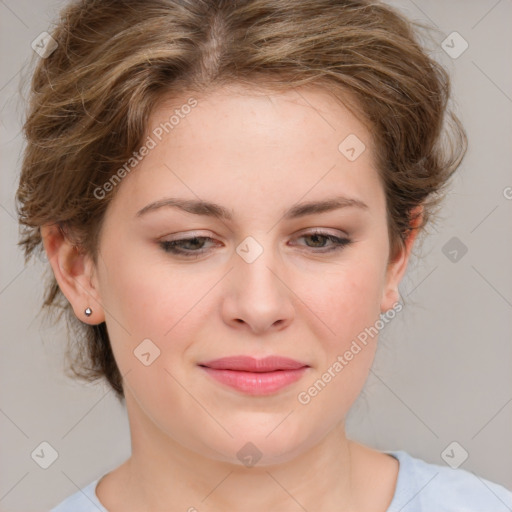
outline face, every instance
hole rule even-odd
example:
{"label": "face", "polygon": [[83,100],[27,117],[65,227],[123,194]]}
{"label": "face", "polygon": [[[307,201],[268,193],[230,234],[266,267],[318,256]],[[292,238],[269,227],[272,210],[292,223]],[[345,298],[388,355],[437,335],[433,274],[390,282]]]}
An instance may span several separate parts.
{"label": "face", "polygon": [[[365,345],[360,339],[398,299],[396,288],[406,266],[407,253],[388,266],[389,244],[384,193],[373,162],[374,151],[368,130],[350,111],[323,91],[312,88],[266,95],[234,87],[220,89],[201,98],[165,133],[158,130],[189,97],[163,104],[153,113],[147,134],[156,144],[122,181],[107,211],[100,236],[98,261],[91,281],[99,301],[91,305],[104,314],[116,361],[124,378],[125,395],[132,426],[206,456],[241,464],[237,451],[251,441],[261,453],[261,463],[285,462],[311,447],[342,421],[363,387],[375,353],[377,336],[367,336]],[[259,374],[206,369],[201,364],[229,356],[280,356],[293,359],[304,368]],[[220,208],[186,206],[186,210],[170,204],[170,200],[216,203]],[[331,201],[330,208],[296,208]]]}

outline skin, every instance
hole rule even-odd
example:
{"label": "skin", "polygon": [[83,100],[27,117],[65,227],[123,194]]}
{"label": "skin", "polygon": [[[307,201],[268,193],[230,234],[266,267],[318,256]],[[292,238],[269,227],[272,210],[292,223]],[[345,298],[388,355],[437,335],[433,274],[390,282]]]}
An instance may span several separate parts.
{"label": "skin", "polygon": [[[377,335],[306,406],[298,402],[297,393],[308,389],[350,346],[353,340],[399,300],[398,285],[405,272],[416,233],[414,229],[396,259],[390,262],[385,197],[373,160],[374,152],[369,129],[342,104],[318,88],[263,94],[233,86],[219,89],[199,98],[197,106],[122,180],[107,211],[101,233],[97,266],[89,255],[78,252],[52,225],[42,227],[44,244],[58,283],[78,318],[90,324],[106,322],[116,360],[123,378],[132,442],[132,457],[101,480],[96,493],[109,512],[158,510],[241,511],[386,511],[396,487],[398,463],[394,458],[348,439],[345,433],[345,417],[364,386],[377,347]],[[217,383],[197,366],[199,362],[240,353],[257,357],[276,354],[294,358],[311,366],[299,381],[267,397],[252,397]],[[148,204],[168,196],[213,201],[233,212],[233,221],[200,216],[167,207],[137,217],[135,213]],[[366,202],[368,209],[349,207],[291,220],[282,219],[284,211],[300,202],[318,201],[340,194]],[[164,252],[158,241],[208,236],[215,242],[181,244],[182,250],[207,250],[195,260]],[[366,145],[366,150],[352,163],[338,149],[339,143],[353,133]],[[147,367],[134,356],[133,350],[147,337],[160,349],[160,356]],[[147,135],[186,101],[187,97],[162,104],[151,116]],[[263,254],[248,264],[235,250],[248,235],[263,247]],[[246,467],[235,454],[249,441],[262,453],[254,467]],[[321,252],[333,245],[327,238],[310,238],[314,228],[353,242],[334,252]],[[83,314],[88,305],[94,312],[89,318]]]}

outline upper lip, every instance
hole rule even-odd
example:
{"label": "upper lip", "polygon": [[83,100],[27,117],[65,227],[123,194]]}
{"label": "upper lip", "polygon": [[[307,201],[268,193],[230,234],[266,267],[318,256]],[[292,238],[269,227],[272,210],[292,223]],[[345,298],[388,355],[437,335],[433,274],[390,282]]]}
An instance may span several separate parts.
{"label": "upper lip", "polygon": [[274,355],[258,359],[250,356],[238,355],[207,361],[198,365],[215,369],[254,372],[269,372],[279,370],[293,370],[309,366],[309,365],[290,358]]}

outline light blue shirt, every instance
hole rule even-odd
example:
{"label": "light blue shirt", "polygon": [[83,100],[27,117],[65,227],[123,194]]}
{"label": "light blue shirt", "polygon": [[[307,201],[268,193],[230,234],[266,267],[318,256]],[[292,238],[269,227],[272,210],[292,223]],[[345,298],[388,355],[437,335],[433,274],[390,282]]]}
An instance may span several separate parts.
{"label": "light blue shirt", "polygon": [[[512,492],[500,485],[479,477],[468,471],[428,463],[420,459],[415,458],[403,451],[383,451],[399,460],[399,469],[395,492],[391,503],[386,512],[512,512]],[[96,486],[100,479],[99,478],[67,498],[49,512],[109,512],[102,506],[95,493]]]}

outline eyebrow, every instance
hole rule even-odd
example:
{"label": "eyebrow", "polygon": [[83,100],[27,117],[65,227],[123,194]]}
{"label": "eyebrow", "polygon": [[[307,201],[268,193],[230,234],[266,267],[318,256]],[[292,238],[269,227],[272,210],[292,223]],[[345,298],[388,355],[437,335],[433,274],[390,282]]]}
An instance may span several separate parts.
{"label": "eyebrow", "polygon": [[[208,216],[224,220],[232,221],[233,217],[232,211],[222,206],[212,202],[201,200],[190,200],[175,198],[165,198],[160,200],[150,203],[137,212],[136,217],[140,217],[150,212],[165,207],[174,207],[195,215]],[[317,214],[348,207],[355,207],[364,210],[369,210],[368,205],[359,199],[341,196],[337,196],[320,201],[301,203],[294,206],[284,212],[283,218],[289,220],[298,218],[313,214]]]}

